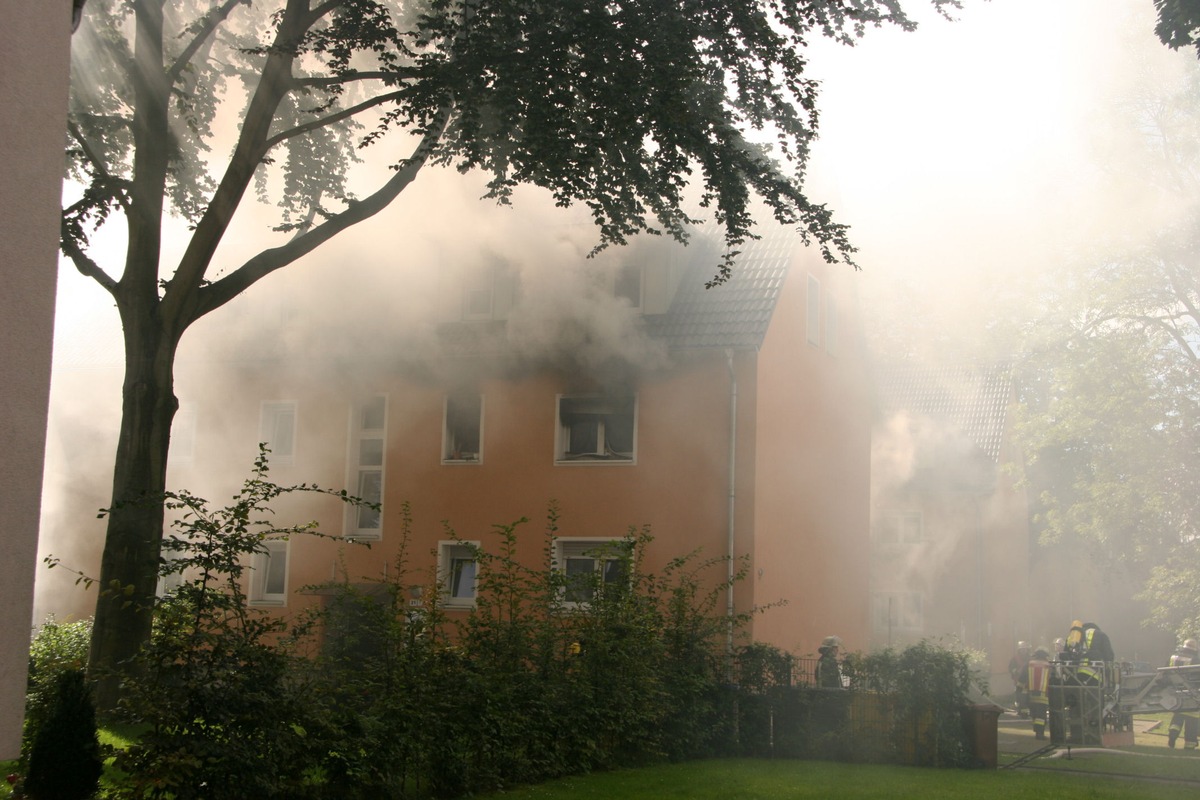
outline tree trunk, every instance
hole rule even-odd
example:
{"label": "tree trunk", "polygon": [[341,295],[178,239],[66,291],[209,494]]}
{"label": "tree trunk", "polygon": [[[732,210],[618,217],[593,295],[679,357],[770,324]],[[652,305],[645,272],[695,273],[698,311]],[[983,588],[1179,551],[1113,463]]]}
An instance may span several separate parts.
{"label": "tree trunk", "polygon": [[149,638],[157,585],[164,517],[163,504],[171,424],[178,404],[173,392],[173,363],[177,337],[163,332],[154,323],[139,325],[125,321],[126,373],[123,389],[122,417],[115,463],[113,490],[99,580],[99,592],[88,664],[98,710],[113,710],[119,697],[122,676],[130,669],[128,662]]}

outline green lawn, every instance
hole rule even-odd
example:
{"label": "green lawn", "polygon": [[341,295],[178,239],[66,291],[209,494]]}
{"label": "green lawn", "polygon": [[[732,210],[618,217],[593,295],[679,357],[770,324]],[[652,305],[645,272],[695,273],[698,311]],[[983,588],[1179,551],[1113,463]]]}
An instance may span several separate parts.
{"label": "green lawn", "polygon": [[[1090,747],[1071,752],[1071,757],[1039,758],[1020,770],[969,770],[853,765],[823,762],[737,759],[667,765],[574,777],[485,796],[494,800],[788,800],[804,798],[908,798],[934,800],[969,797],[973,800],[1019,800],[1023,798],[1066,800],[1172,800],[1197,797],[1200,780],[1200,752],[1166,748],[1165,721],[1156,729],[1138,733],[1133,746],[1101,753]],[[127,745],[133,731],[101,730],[101,741],[116,747]],[[1011,763],[1017,756],[1001,751],[999,764]],[[8,784],[0,780],[0,800],[10,797]],[[15,769],[15,762],[0,762],[3,776]],[[1191,781],[1191,785],[1172,784],[1167,781]]]}
{"label": "green lawn", "polygon": [[[1168,749],[1167,731],[1171,714],[1153,715],[1139,715],[1135,718],[1136,726],[1135,744],[1101,752],[1091,747],[1070,751],[1070,757],[1061,748],[1057,756],[1040,758],[1026,764],[1031,769],[1125,775],[1139,777],[1200,781],[1200,751],[1184,749],[1182,740],[1176,750]],[[1032,750],[1032,731],[1009,729],[1004,732],[1004,736],[1025,735]],[[1002,766],[1015,760],[1019,754],[1000,752],[999,761]]]}
{"label": "green lawn", "polygon": [[1017,800],[1023,798],[1066,800],[1196,800],[1197,787],[1049,771],[999,770],[944,770],[839,764],[825,762],[745,760],[717,760],[621,771],[564,779],[546,784],[483,796],[492,800],[696,800],[784,800],[841,798],[939,800]]}
{"label": "green lawn", "polygon": [[[541,785],[481,796],[493,800],[756,800],[792,800],[826,798],[953,800],[966,797],[976,800],[1018,800],[1022,798],[1053,798],[1057,800],[1195,800],[1198,791],[1195,785],[1183,786],[1060,771],[1085,766],[1129,774],[1132,768],[1154,757],[1112,756],[1080,756],[1069,761],[1057,761],[1054,769],[1020,770],[942,770],[781,760],[719,760],[660,766],[567,778]],[[1188,766],[1192,777],[1200,777],[1200,757],[1166,757],[1158,761]],[[0,784],[0,799],[11,796],[6,782]],[[0,762],[5,775],[15,766],[14,762]],[[1189,773],[1172,769],[1167,771],[1182,779]]]}

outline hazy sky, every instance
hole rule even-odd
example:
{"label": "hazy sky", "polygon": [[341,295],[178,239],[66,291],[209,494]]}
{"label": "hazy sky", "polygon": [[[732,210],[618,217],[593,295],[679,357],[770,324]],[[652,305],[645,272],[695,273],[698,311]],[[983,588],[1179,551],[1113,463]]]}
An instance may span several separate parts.
{"label": "hazy sky", "polygon": [[924,12],[918,32],[873,31],[855,48],[820,47],[813,58],[813,70],[824,82],[822,128],[813,177],[815,195],[829,198],[860,248],[860,286],[869,306],[888,300],[912,305],[911,314],[949,314],[948,325],[980,323],[991,297],[1007,292],[1038,270],[1051,269],[1082,243],[1110,229],[1115,219],[1130,219],[1132,206],[1147,200],[1135,186],[1118,191],[1102,178],[1112,165],[1096,163],[1097,145],[1121,134],[1112,119],[1111,104],[1125,95],[1146,58],[1156,69],[1170,71],[1195,58],[1195,54],[1170,52],[1154,38],[1152,0],[967,0],[955,23]]}

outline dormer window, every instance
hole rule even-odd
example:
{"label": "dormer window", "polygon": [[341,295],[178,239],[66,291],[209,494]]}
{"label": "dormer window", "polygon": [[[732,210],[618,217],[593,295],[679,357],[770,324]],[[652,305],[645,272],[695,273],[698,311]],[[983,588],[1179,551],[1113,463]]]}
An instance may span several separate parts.
{"label": "dormer window", "polygon": [[636,398],[632,396],[558,396],[558,427],[556,463],[602,462],[607,463],[633,463],[635,456]]}
{"label": "dormer window", "polygon": [[463,320],[487,320],[493,317],[495,294],[495,278],[493,270],[485,269],[468,276],[463,295]]}

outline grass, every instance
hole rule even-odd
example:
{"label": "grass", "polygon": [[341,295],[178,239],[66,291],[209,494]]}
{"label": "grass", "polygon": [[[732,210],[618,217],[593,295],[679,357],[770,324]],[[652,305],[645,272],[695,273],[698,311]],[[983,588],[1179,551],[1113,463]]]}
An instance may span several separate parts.
{"label": "grass", "polygon": [[[1168,749],[1166,733],[1169,715],[1138,716],[1139,723],[1134,745],[1113,752],[1087,748],[1073,751],[1071,757],[1040,758],[1017,770],[943,770],[785,760],[728,759],[657,766],[566,778],[544,784],[481,796],[493,800],[784,800],[837,798],[937,800],[966,797],[976,800],[1014,800],[1052,797],[1056,800],[1169,800],[1196,799],[1200,772],[1200,752]],[[104,728],[100,732],[101,743],[121,749],[136,738],[136,730]],[[1002,741],[1015,736],[1034,736],[1024,725],[1001,730]],[[1001,749],[1000,766],[1013,762],[1019,755]],[[0,777],[14,770],[17,762],[0,762]],[[8,783],[0,780],[0,800],[11,797]],[[1192,781],[1191,785],[1172,784],[1168,781]]]}
{"label": "grass", "polygon": [[753,800],[796,800],[838,798],[893,800],[957,800],[966,796],[975,800],[1017,800],[1021,798],[1054,798],[1058,800],[1179,800],[1196,800],[1196,787],[1048,771],[968,770],[943,770],[779,760],[774,761],[738,759],[675,764],[562,779],[545,784],[481,796],[493,800]]}
{"label": "grass", "polygon": [[[1081,772],[1102,775],[1121,775],[1137,777],[1200,782],[1200,751],[1183,749],[1183,742],[1179,741],[1177,750],[1169,750],[1167,732],[1171,714],[1136,715],[1134,745],[1103,751],[1092,748],[1072,749],[1068,754],[1062,750],[1055,757],[1042,757],[1025,765],[1034,770]],[[1009,728],[1002,731],[1002,736],[1028,736],[1031,744],[1034,736],[1030,727]],[[999,760],[1001,766],[1014,761],[1020,754],[1001,752]]]}

